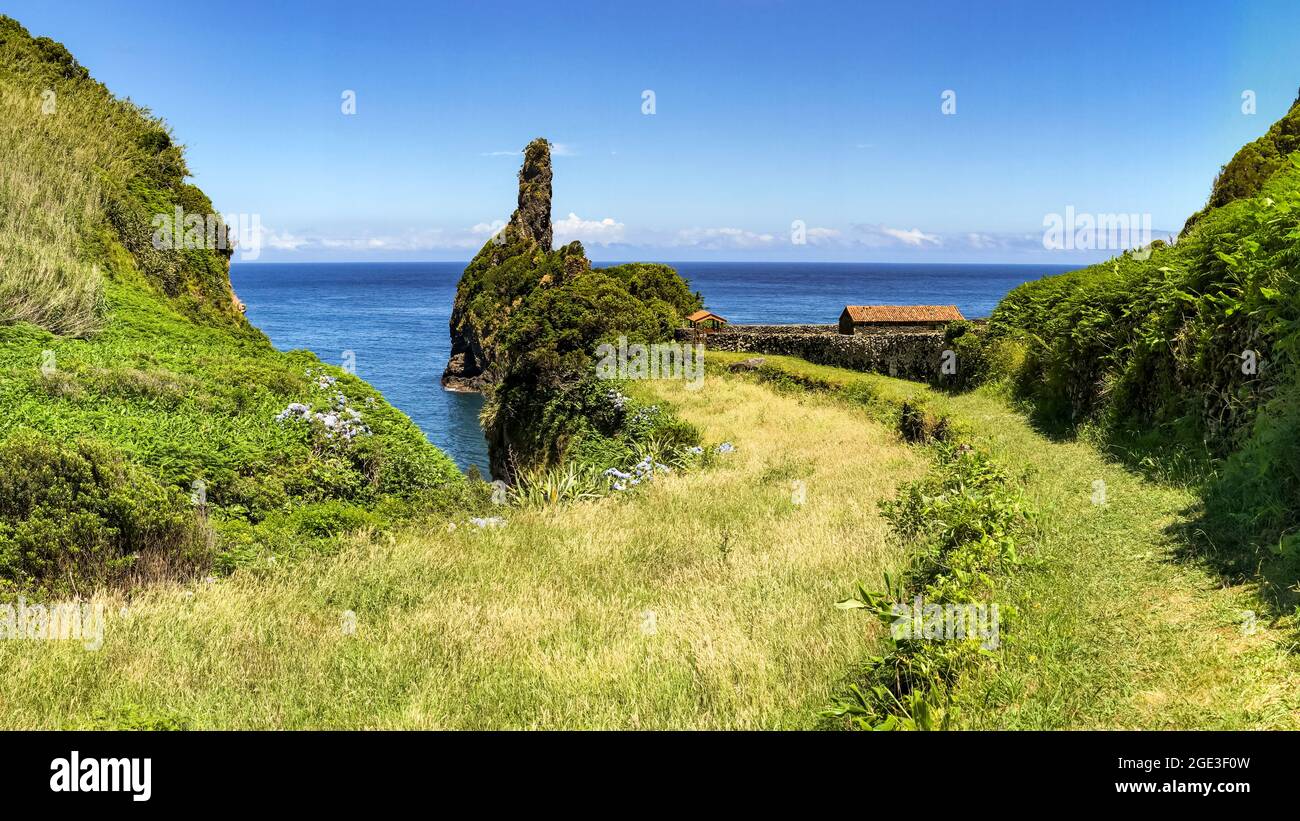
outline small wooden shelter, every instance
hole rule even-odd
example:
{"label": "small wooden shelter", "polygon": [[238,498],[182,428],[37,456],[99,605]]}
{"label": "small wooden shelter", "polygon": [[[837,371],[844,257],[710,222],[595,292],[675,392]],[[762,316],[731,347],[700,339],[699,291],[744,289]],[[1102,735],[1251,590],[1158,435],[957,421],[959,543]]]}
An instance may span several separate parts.
{"label": "small wooden shelter", "polygon": [[726,319],[718,315],[706,310],[698,310],[685,317],[693,330],[704,332],[711,332],[723,329],[727,323]]}

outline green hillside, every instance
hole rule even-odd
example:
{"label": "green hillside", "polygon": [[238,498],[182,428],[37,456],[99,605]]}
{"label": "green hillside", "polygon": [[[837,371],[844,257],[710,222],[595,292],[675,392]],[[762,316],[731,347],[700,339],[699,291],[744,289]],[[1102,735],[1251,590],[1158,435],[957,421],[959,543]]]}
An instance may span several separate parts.
{"label": "green hillside", "polygon": [[1028,283],[1009,293],[991,317],[991,338],[1020,349],[992,364],[1012,374],[1019,394],[1029,400],[1041,422],[1051,427],[1072,428],[1104,441],[1114,452],[1151,472],[1200,485],[1204,503],[1193,540],[1200,554],[1213,557],[1231,574],[1249,572],[1263,563],[1280,592],[1295,581],[1300,548],[1300,269],[1300,156],[1300,102],[1266,136],[1244,147],[1223,169],[1208,204],[1174,246],[1154,243],[1152,248],[1063,275]]}
{"label": "green hillside", "polygon": [[32,37],[14,20],[0,16],[0,399],[6,413],[0,417],[0,589],[75,592],[97,582],[114,583],[237,566],[257,558],[323,548],[345,530],[380,528],[423,509],[480,504],[481,496],[411,422],[365,383],[302,351],[280,353],[244,319],[228,282],[231,247],[155,247],[156,215],[213,215],[212,203],[188,178],[182,150],[164,123],[133,103],[115,98],[55,41]]}

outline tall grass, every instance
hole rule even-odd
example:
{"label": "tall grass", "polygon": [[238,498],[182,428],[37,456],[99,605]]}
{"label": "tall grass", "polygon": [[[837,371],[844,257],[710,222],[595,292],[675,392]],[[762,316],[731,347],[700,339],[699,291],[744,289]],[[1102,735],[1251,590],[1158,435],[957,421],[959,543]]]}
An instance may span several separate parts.
{"label": "tall grass", "polygon": [[211,214],[213,204],[195,187],[184,183],[188,173],[181,146],[174,143],[167,125],[133,102],[116,98],[54,40],[33,37],[14,20],[0,14],[0,324],[28,322],[64,336],[85,336],[103,328],[102,278],[117,275],[147,284],[171,297],[180,297],[189,313],[237,321],[226,276],[227,252],[210,249],[160,252],[151,245],[153,215],[181,206],[189,213]]}
{"label": "tall grass", "polygon": [[[251,566],[213,584],[159,585],[108,600],[109,622],[103,648],[93,653],[73,643],[0,642],[0,727],[97,726],[463,728],[810,728],[846,673],[875,648],[879,629],[832,606],[854,578],[870,578],[902,563],[897,549],[889,546],[875,504],[921,470],[919,456],[851,409],[811,403],[736,380],[716,380],[703,392],[664,383],[663,394],[712,441],[732,440],[737,447],[706,469],[674,472],[630,494],[544,509],[517,508],[500,528],[447,527],[444,519],[379,538],[360,537],[339,555]],[[791,501],[795,480],[807,486],[803,505]]]}
{"label": "tall grass", "polygon": [[51,114],[41,113],[44,101],[39,93],[0,79],[0,323],[30,322],[62,335],[83,336],[100,328],[101,278],[88,247],[88,236],[105,224],[107,217],[101,179],[125,174],[127,164],[109,131],[95,126],[99,106],[80,94],[55,95]]}
{"label": "tall grass", "polygon": [[[1226,585],[1211,569],[1180,560],[1181,531],[1195,520],[1195,495],[1191,487],[1152,482],[1079,439],[1058,441],[1032,426],[995,388],[950,395],[916,383],[768,355],[767,364],[811,384],[828,384],[854,405],[866,398],[894,406],[907,400],[951,421],[960,439],[986,451],[1011,472],[1035,516],[1036,541],[1026,571],[1000,574],[997,601],[1013,603],[1019,615],[1005,613],[1006,632],[997,664],[981,665],[962,675],[955,688],[961,727],[983,729],[1150,728],[1295,728],[1300,720],[1300,654],[1294,652],[1297,618],[1262,607],[1259,587]],[[710,351],[710,364],[721,368],[749,354]],[[928,524],[941,528],[960,519],[944,514]],[[1242,619],[1258,614],[1258,627],[1248,631]],[[946,504],[951,500],[932,492],[931,503]],[[1098,481],[1105,488],[1105,503],[1097,503]],[[901,421],[885,414],[892,428]],[[868,414],[880,415],[868,401]]]}

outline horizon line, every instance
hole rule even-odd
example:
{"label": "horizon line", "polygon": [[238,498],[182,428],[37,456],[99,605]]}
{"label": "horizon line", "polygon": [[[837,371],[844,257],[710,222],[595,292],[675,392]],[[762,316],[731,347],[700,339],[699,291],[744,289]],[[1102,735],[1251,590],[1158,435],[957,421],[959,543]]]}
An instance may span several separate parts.
{"label": "horizon line", "polygon": [[[712,259],[591,259],[592,264],[684,264],[707,263],[766,264],[825,264],[854,265],[871,264],[926,265],[1038,266],[1087,267],[1101,263],[1097,262],[1003,262],[955,261],[848,260]],[[262,265],[379,264],[423,264],[430,263],[469,264],[473,257],[463,260],[429,259],[394,260],[390,259],[318,260],[287,261],[283,260],[231,260],[231,266],[238,265],[256,266]]]}

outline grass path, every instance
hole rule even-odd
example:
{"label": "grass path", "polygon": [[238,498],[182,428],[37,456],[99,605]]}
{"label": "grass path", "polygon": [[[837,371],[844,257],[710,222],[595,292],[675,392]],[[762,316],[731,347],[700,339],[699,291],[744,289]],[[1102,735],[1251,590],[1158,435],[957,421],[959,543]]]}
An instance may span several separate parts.
{"label": "grass path", "polygon": [[[1009,592],[1029,604],[1005,641],[1003,663],[963,684],[965,725],[983,728],[1300,728],[1300,656],[1289,650],[1288,623],[1271,627],[1262,615],[1253,634],[1245,630],[1246,613],[1258,607],[1252,587],[1221,587],[1215,575],[1193,562],[1176,560],[1171,526],[1183,521],[1196,500],[1188,490],[1157,485],[1110,461],[1085,443],[1048,440],[1001,400],[980,391],[951,397],[914,383],[816,365],[792,358],[767,356],[769,365],[840,384],[864,380],[889,399],[920,398],[961,422],[1011,470],[1027,474],[1027,492],[1040,513],[1042,567],[1012,579]],[[747,356],[709,352],[710,361],[724,363]],[[1098,481],[1105,483],[1105,505],[1093,504]]]}
{"label": "grass path", "polygon": [[[828,396],[781,393],[743,378],[713,376],[697,394],[666,382],[653,387],[715,441],[731,440],[739,449],[712,469],[669,477],[633,495],[546,511],[512,511],[505,527],[481,531],[435,522],[382,538],[361,538],[339,553],[288,566],[262,565],[212,583],[159,587],[105,599],[110,615],[104,647],[90,652],[73,642],[0,641],[0,727],[179,726],[202,728],[412,727],[793,728],[816,726],[815,714],[877,645],[876,623],[830,606],[858,579],[872,581],[902,561],[876,513],[877,501],[923,469],[922,458],[862,411]],[[1027,492],[1040,514],[1042,567],[1013,576],[1006,588],[1023,613],[1004,640],[1000,664],[979,671],[961,685],[964,725],[987,728],[1300,727],[1300,658],[1286,650],[1287,624],[1244,632],[1243,613],[1255,607],[1251,588],[1223,588],[1197,564],[1176,561],[1170,530],[1196,501],[1190,492],[1145,481],[1081,443],[1049,441],[998,399],[980,392],[948,397],[912,383],[768,356],[772,365],[840,384],[863,380],[892,400],[918,396],[963,424],[1009,468],[1025,474]],[[1105,482],[1106,504],[1092,503],[1097,481]],[[806,486],[806,504],[793,504],[792,486]],[[744,357],[716,353],[712,364]]]}
{"label": "grass path", "polygon": [[[781,395],[745,380],[719,378],[694,394],[673,383],[654,386],[713,441],[731,440],[739,449],[711,469],[667,477],[627,498],[614,498],[547,511],[512,511],[504,528],[477,531],[463,523],[451,533],[441,521],[388,538],[362,539],[340,553],[289,566],[263,565],[211,583],[157,587],[108,600],[110,618],[103,648],[91,652],[74,643],[0,641],[0,727],[179,726],[202,728],[408,727],[413,728],[741,728],[806,727],[877,643],[876,624],[832,607],[857,578],[877,578],[901,560],[876,513],[877,501],[924,467],[920,455],[856,411],[819,398]],[[793,504],[792,484],[805,482],[807,503]],[[345,632],[346,610],[355,613],[355,633]]]}

